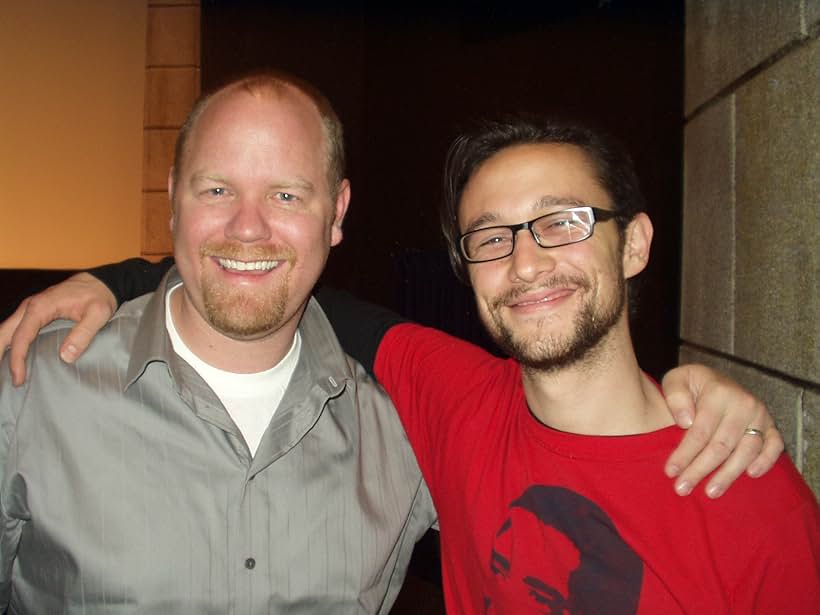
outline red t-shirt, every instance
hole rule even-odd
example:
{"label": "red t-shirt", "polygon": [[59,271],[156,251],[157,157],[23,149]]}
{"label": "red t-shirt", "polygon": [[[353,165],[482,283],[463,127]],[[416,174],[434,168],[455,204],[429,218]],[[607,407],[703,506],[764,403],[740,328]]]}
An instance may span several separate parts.
{"label": "red t-shirt", "polygon": [[435,330],[405,323],[391,328],[378,349],[375,373],[396,404],[438,509],[441,534],[443,579],[447,612],[460,615],[551,613],[729,614],[820,613],[820,582],[818,578],[820,512],[814,497],[785,454],[764,478],[753,480],[742,476],[723,497],[710,501],[700,489],[688,497],[678,497],[662,468],[682,434],[676,426],[641,435],[610,437],[582,436],[555,431],[539,423],[528,411],[517,362],[501,359]]}

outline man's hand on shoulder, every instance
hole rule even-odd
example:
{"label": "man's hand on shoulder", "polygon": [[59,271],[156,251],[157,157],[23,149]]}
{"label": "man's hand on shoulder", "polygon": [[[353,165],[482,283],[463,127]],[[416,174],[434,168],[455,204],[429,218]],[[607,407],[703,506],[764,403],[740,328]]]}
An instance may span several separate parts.
{"label": "man's hand on shoulder", "polygon": [[13,314],[0,325],[0,358],[9,349],[9,362],[13,385],[18,386],[25,382],[26,372],[25,359],[29,348],[41,328],[57,319],[68,319],[77,322],[65,339],[60,350],[60,358],[67,363],[73,363],[86,349],[95,335],[107,322],[116,310],[117,304],[115,297],[107,287],[95,277],[87,273],[78,273],[64,281],[24,300]]}
{"label": "man's hand on shoulder", "polygon": [[679,495],[688,495],[701,480],[715,470],[705,489],[708,496],[714,498],[723,494],[744,471],[751,477],[763,476],[773,466],[784,449],[783,439],[764,403],[734,381],[703,365],[686,365],[671,370],[663,380],[663,388],[668,406],[678,425],[688,430],[681,443],[668,459],[665,470],[668,476],[676,477],[675,490]]}

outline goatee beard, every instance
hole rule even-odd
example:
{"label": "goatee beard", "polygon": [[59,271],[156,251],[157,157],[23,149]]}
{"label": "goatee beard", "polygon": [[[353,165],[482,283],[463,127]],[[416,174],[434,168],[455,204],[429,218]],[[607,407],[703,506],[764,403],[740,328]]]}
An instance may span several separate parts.
{"label": "goatee beard", "polygon": [[233,339],[254,339],[276,330],[281,326],[287,305],[290,273],[295,256],[290,248],[277,246],[261,246],[245,247],[230,243],[206,244],[201,251],[201,258],[216,257],[244,261],[280,261],[279,267],[289,265],[279,284],[272,288],[249,290],[224,285],[206,275],[202,277],[201,284],[205,313],[208,323],[216,330]]}

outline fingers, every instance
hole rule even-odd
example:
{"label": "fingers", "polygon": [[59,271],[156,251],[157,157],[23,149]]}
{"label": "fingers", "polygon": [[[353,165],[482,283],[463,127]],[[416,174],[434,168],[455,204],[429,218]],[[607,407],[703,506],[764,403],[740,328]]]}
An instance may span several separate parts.
{"label": "fingers", "polygon": [[87,348],[96,334],[109,320],[111,313],[107,306],[99,304],[90,304],[82,318],[71,330],[61,345],[60,354],[61,359],[67,363],[73,363]]}
{"label": "fingers", "polygon": [[784,443],[782,438],[766,408],[761,402],[757,402],[759,416],[748,425],[763,432],[763,436],[746,433],[741,437],[740,441],[725,463],[717,470],[707,483],[706,492],[709,497],[716,498],[723,494],[744,471],[751,477],[755,478],[763,475],[773,466],[784,449]]}
{"label": "fingers", "polygon": [[707,495],[712,498],[720,497],[759,455],[763,447],[763,441],[761,437],[749,435],[744,435],[736,447],[726,460],[710,478],[705,488]]}
{"label": "fingers", "polygon": [[61,348],[61,359],[71,363],[86,349],[96,332],[106,323],[117,307],[116,299],[106,286],[88,273],[80,273],[25,300],[14,314],[0,326],[0,342],[3,348],[10,345],[9,362],[13,385],[18,386],[25,382],[26,372],[25,358],[32,343],[41,328],[57,318],[67,318],[78,323],[68,335]]}
{"label": "fingers", "polygon": [[693,424],[694,416],[694,397],[689,376],[689,366],[676,367],[666,374],[662,382],[665,399],[669,409],[677,425],[684,429],[688,429]]}
{"label": "fingers", "polygon": [[675,482],[675,490],[680,495],[688,495],[697,484],[701,480],[722,461],[727,458],[733,446],[731,439],[718,432],[723,417],[720,413],[702,413],[697,415],[693,424],[685,434],[679,446],[670,456],[667,462],[665,470],[668,476],[678,478]]}
{"label": "fingers", "polygon": [[[695,460],[698,455],[706,446],[723,418],[722,408],[707,405],[707,411],[694,422],[696,398],[702,395],[702,388],[704,381],[708,384],[710,377],[713,381],[720,376],[705,366],[693,365],[685,365],[673,369],[664,376],[662,383],[665,400],[678,426],[689,430],[676,450],[670,456],[665,467],[666,474],[670,477],[676,477]],[[692,485],[678,480],[678,491],[688,493]],[[707,412],[710,407],[714,412]]]}
{"label": "fingers", "polygon": [[[687,496],[708,475],[714,471],[705,488],[707,495],[713,499],[723,494],[744,471],[753,477],[762,475],[773,466],[783,449],[783,442],[765,405],[743,389],[733,384],[729,387],[716,381],[713,385],[705,387],[700,396],[695,421],[678,448],[670,457],[667,463],[667,475],[678,477],[675,483],[676,493]],[[763,431],[766,437],[746,434],[745,429],[750,426]]]}
{"label": "fingers", "polygon": [[25,360],[29,347],[37,336],[41,328],[57,317],[53,315],[47,315],[47,304],[42,301],[41,295],[36,295],[26,299],[11,318],[6,323],[13,322],[15,327],[10,338],[9,363],[14,386],[21,386],[25,380],[26,372],[26,365]]}
{"label": "fingers", "polygon": [[785,449],[785,444],[782,436],[776,427],[771,416],[767,413],[767,419],[768,427],[764,428],[763,448],[758,456],[747,469],[747,473],[750,477],[755,478],[762,476],[772,468]]}
{"label": "fingers", "polygon": [[13,335],[24,315],[28,301],[28,297],[19,305],[12,315],[7,318],[4,322],[0,323],[0,360],[11,344]]}

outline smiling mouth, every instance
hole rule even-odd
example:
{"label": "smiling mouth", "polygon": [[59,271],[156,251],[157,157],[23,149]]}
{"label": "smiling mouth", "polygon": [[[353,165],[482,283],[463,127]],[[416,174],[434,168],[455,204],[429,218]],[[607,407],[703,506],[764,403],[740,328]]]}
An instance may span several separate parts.
{"label": "smiling mouth", "polygon": [[511,308],[522,308],[542,304],[546,304],[564,298],[573,294],[578,289],[574,288],[563,288],[550,292],[549,292],[541,296],[533,296],[533,295],[522,297],[511,301],[506,305]]}
{"label": "smiling mouth", "polygon": [[270,271],[277,267],[283,261],[277,260],[244,261],[217,257],[216,259],[220,266],[224,269],[237,272],[263,272]]}

